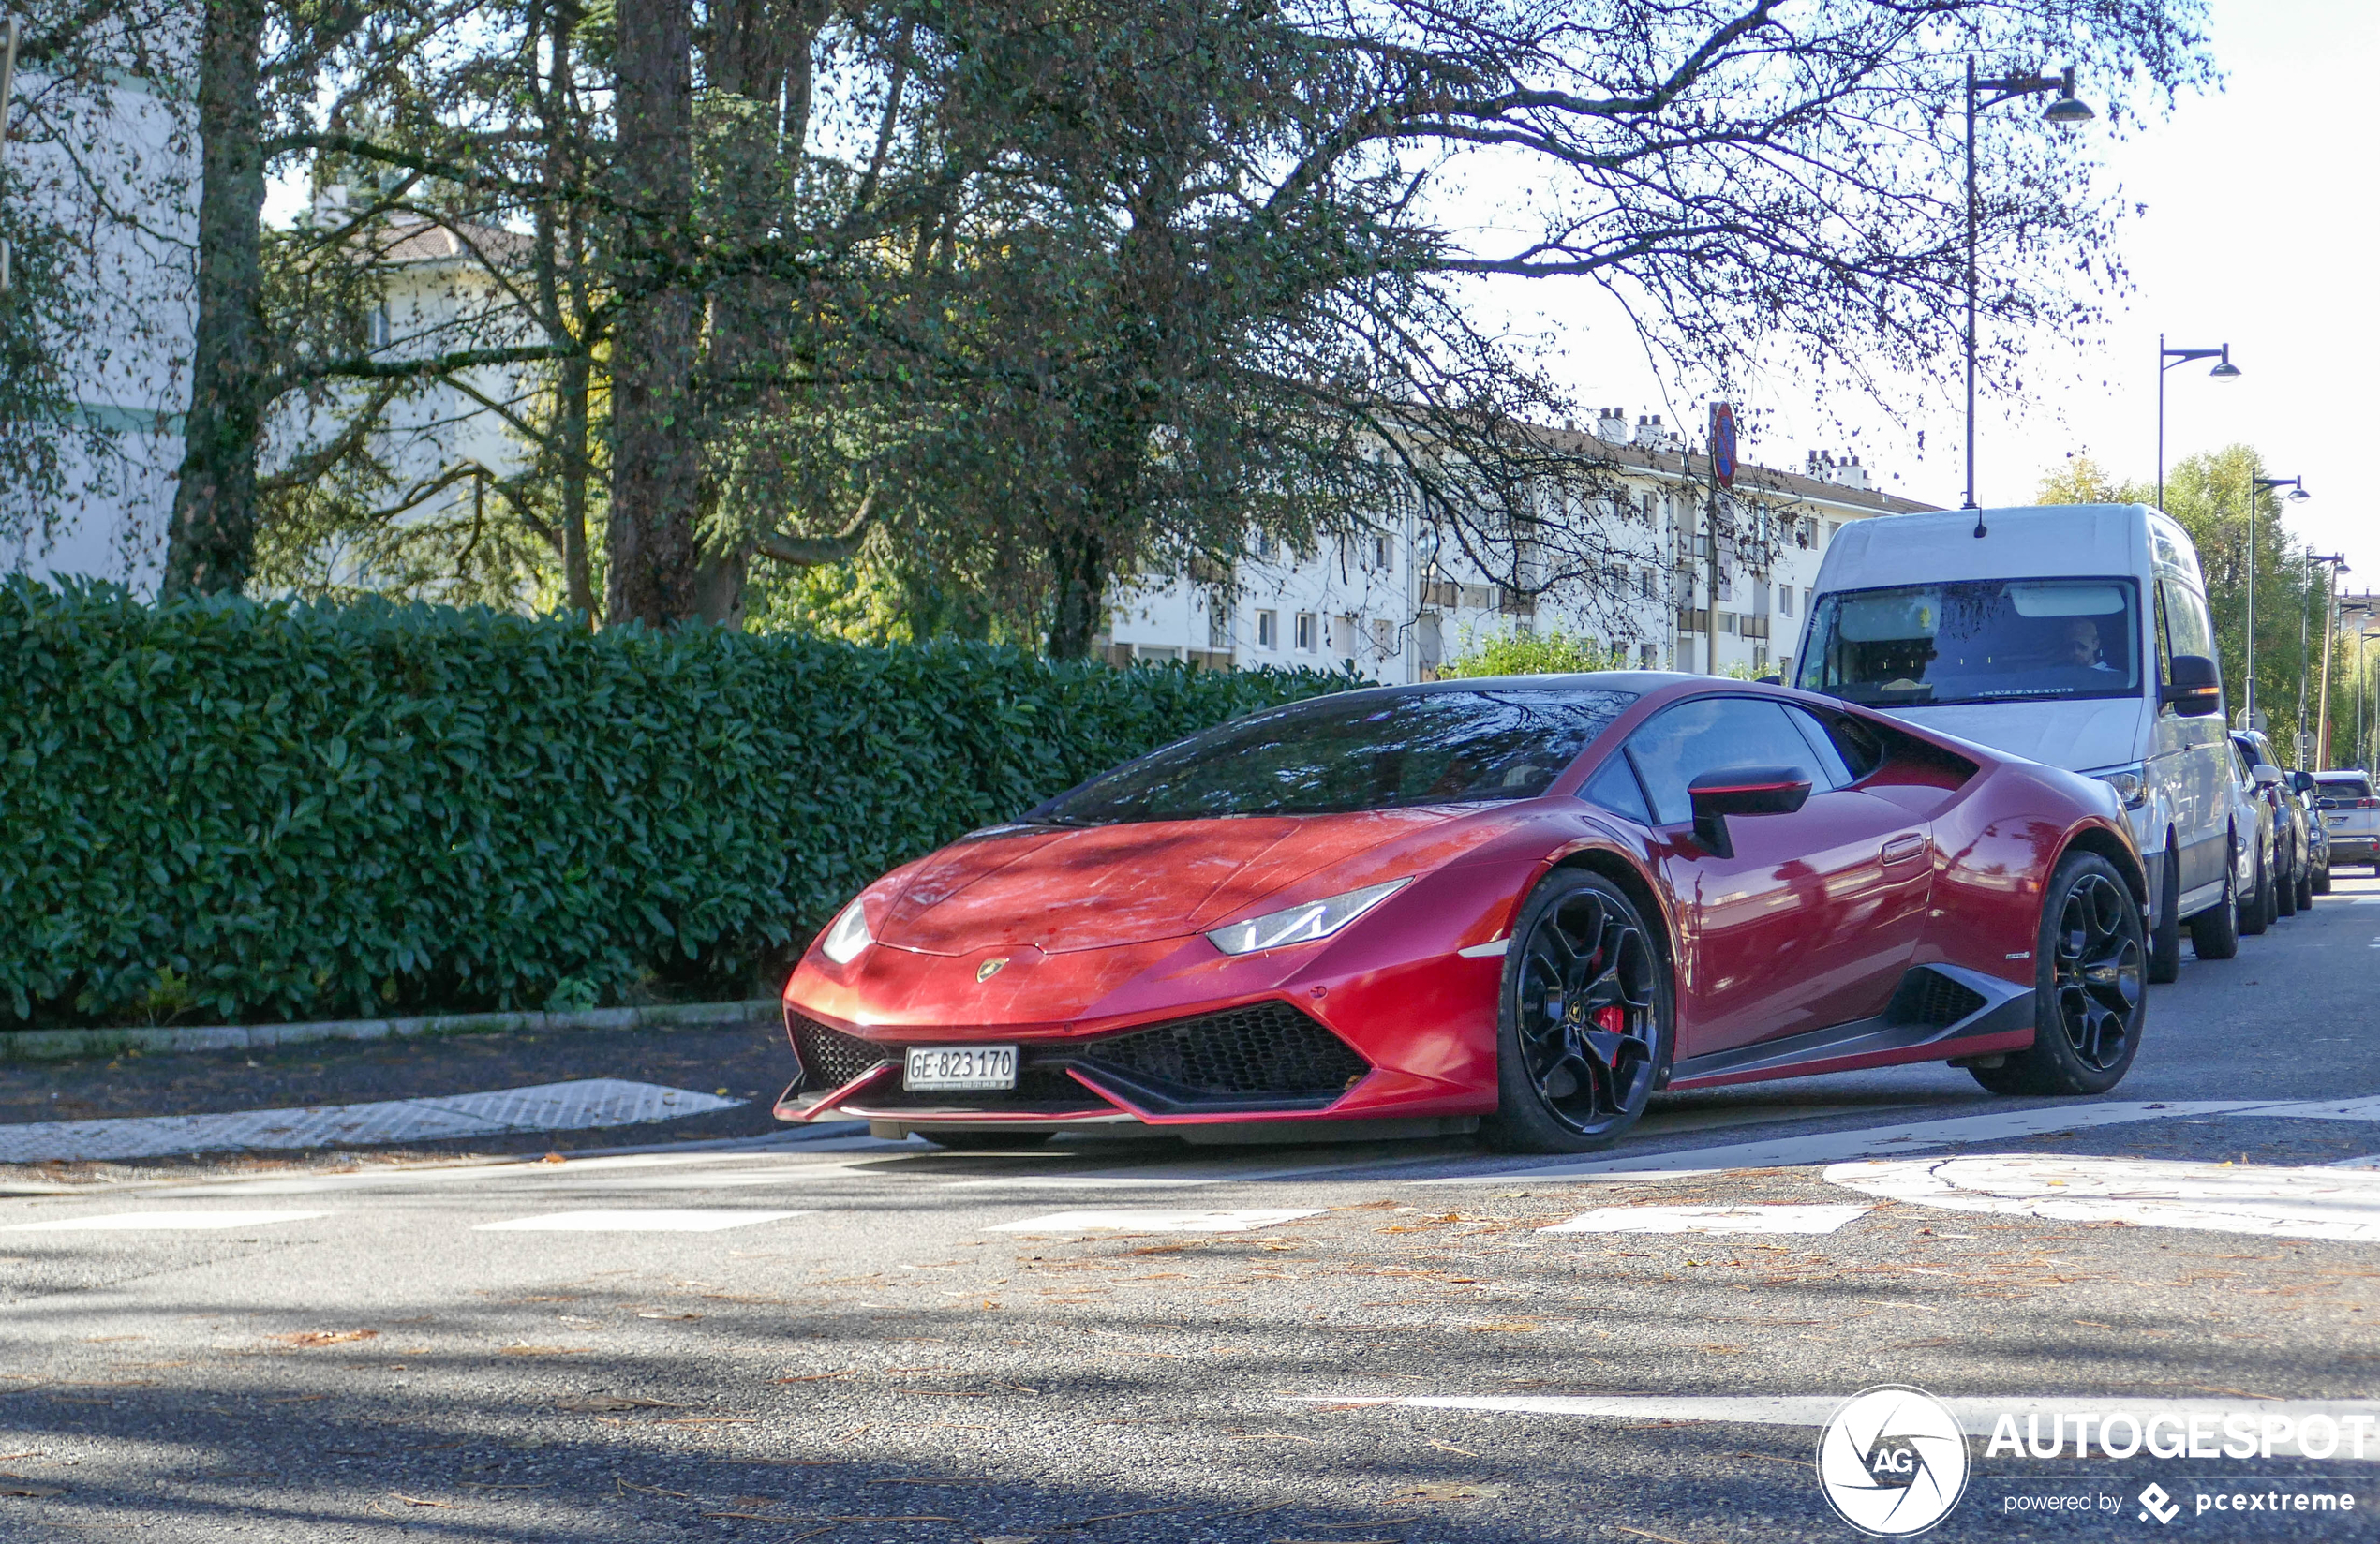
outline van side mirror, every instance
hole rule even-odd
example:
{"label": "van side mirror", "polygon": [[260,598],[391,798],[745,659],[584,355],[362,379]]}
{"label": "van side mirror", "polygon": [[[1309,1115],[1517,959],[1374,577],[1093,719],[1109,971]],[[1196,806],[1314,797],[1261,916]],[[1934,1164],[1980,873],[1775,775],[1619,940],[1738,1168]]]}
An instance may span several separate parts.
{"label": "van side mirror", "polygon": [[2205,656],[2177,655],[2171,659],[2168,682],[2160,692],[2161,705],[2171,705],[2180,716],[2198,717],[2220,713],[2222,706],[2222,689],[2216,662]]}
{"label": "van side mirror", "polygon": [[1705,772],[1694,778],[1688,786],[1695,838],[1708,851],[1719,858],[1733,859],[1734,853],[1725,822],[1726,816],[1793,813],[1806,805],[1812,784],[1796,767],[1775,765],[1747,765]]}

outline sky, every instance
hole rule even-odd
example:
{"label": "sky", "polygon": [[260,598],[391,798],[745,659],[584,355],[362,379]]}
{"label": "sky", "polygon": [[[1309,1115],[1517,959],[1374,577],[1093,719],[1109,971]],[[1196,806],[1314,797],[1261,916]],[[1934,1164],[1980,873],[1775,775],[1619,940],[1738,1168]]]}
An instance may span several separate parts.
{"label": "sky", "polygon": [[[2105,334],[2070,349],[2046,339],[2035,397],[2019,405],[1986,401],[1978,410],[1978,498],[1984,505],[2030,503],[2043,476],[2085,453],[2117,479],[2155,476],[2158,334],[2176,347],[2229,346],[2242,377],[2224,384],[2206,378],[2209,362],[2177,365],[2166,377],[2167,460],[2244,440],[2259,449],[2271,475],[2302,475],[2313,499],[2287,507],[2286,523],[2298,538],[2349,559],[2342,591],[2380,590],[2380,525],[2361,453],[2372,441],[2372,380],[2380,355],[2380,186],[2371,163],[2371,99],[2380,92],[2380,4],[2373,0],[2211,0],[2209,22],[2224,89],[2182,99],[2169,119],[2151,118],[2128,139],[2083,147],[2147,214],[2125,222],[2120,245],[2137,290],[2114,303]],[[1962,502],[1962,423],[1955,402],[1922,410],[1910,426],[1925,430],[1926,453],[1874,408],[1848,397],[1827,407],[1861,430],[1856,447],[1885,490],[1947,507]],[[1534,295],[1530,321],[1552,329],[1568,357],[1567,379],[1585,403],[1691,420],[1695,400],[1656,377],[1619,329],[1565,321],[1565,303]],[[1755,456],[1764,464],[1798,468],[1807,449],[1850,449],[1844,431],[1782,400]],[[1995,113],[1990,132],[2045,132],[2012,103]]]}

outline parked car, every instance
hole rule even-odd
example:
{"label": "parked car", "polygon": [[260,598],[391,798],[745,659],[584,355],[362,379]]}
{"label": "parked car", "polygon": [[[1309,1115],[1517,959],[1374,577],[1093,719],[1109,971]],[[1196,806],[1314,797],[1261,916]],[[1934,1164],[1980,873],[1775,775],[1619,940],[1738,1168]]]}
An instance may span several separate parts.
{"label": "parked car", "polygon": [[2278,779],[2278,770],[2268,773],[2254,761],[2254,748],[2234,736],[2234,801],[2238,813],[2234,829],[2254,830],[2254,839],[2243,847],[2251,854],[2246,871],[2235,880],[2237,928],[2242,935],[2258,935],[2267,930],[2277,914],[2278,894],[2276,845],[2277,813],[2262,779]]}
{"label": "parked car", "polygon": [[2146,869],[2113,787],[1828,699],[1752,683],[1658,672],[1448,681],[1328,695],[1233,721],[1168,746],[885,875],[849,902],[803,956],[782,997],[799,1074],[776,1108],[783,1120],[864,1116],[875,1130],[961,1148],[1023,1145],[1062,1130],[1130,1125],[1226,1139],[1484,1131],[1510,1150],[1574,1152],[1609,1143],[1636,1120],[1652,1091],[1947,1060],[2001,1093],[2104,1093],[2131,1065],[2144,1024]]}
{"label": "parked car", "polygon": [[1795,685],[1886,712],[1908,722],[2104,779],[2119,791],[2150,874],[2149,981],[2175,980],[2184,923],[2201,958],[2226,958],[2237,953],[2236,882],[2250,837],[2238,828],[2219,671],[2198,557],[2187,533],[2162,512],[2137,504],[2063,506],[1904,514],[1854,522],[1839,531],[1824,556],[1797,656]]}
{"label": "parked car", "polygon": [[2373,864],[2375,874],[2380,874],[2380,797],[2374,797],[2371,774],[2363,770],[2315,772],[2316,807],[2329,837],[2331,863]]}
{"label": "parked car", "polygon": [[2328,895],[2331,891],[2330,860],[2330,842],[2328,825],[2322,812],[2314,807],[2317,787],[2313,775],[2300,769],[2291,773],[2292,784],[2310,811],[2309,830],[2313,856],[2313,894]]}
{"label": "parked car", "polygon": [[2274,909],[2267,914],[2287,918],[2312,904],[2313,890],[2313,830],[2315,817],[2298,792],[2288,773],[2278,765],[2267,735],[2252,729],[2232,731],[2232,741],[2253,767],[2260,797],[2270,810],[2275,842]]}

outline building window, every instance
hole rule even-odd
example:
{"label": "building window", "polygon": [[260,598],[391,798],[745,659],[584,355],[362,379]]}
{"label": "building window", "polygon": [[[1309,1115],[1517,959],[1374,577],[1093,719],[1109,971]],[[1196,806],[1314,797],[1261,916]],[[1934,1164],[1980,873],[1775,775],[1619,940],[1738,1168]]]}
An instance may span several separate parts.
{"label": "building window", "polygon": [[1778,594],[1779,614],[1789,617],[1794,616],[1793,586],[1780,586]]}
{"label": "building window", "polygon": [[375,350],[387,348],[391,341],[392,332],[389,313],[386,304],[375,307],[370,315],[368,324],[368,347]]}
{"label": "building window", "polygon": [[1259,648],[1266,650],[1274,650],[1280,647],[1277,612],[1267,610],[1261,610],[1256,613],[1257,644]]}
{"label": "building window", "polygon": [[1229,610],[1223,604],[1211,601],[1208,609],[1209,646],[1211,650],[1224,650],[1230,646],[1231,618]]}
{"label": "building window", "polygon": [[1659,659],[1656,645],[1650,643],[1641,644],[1639,650],[1640,668],[1649,670],[1658,668]]}
{"label": "building window", "polygon": [[1294,618],[1296,650],[1303,652],[1316,652],[1317,648],[1317,617],[1313,614],[1298,613]]}
{"label": "building window", "polygon": [[1387,618],[1374,619],[1372,624],[1373,646],[1378,658],[1384,661],[1393,656],[1396,651],[1396,626]]}
{"label": "building window", "polygon": [[1373,537],[1373,567],[1382,573],[1393,572],[1394,545],[1392,537],[1383,535]]}

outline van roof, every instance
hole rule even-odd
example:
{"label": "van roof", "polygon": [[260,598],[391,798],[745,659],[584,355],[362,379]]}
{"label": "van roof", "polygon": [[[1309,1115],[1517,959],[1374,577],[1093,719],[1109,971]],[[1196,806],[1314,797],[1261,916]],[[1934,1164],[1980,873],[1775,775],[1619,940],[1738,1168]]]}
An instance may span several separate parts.
{"label": "van roof", "polygon": [[2159,512],[2139,503],[2002,507],[1980,512],[1986,537],[1974,537],[1979,512],[1965,510],[1888,515],[1847,525],[1835,536],[1822,568],[1824,588],[1848,590],[1913,583],[2032,577],[2144,574],[2151,570],[2150,537],[2152,526],[2182,553],[2194,551],[2182,528]]}

